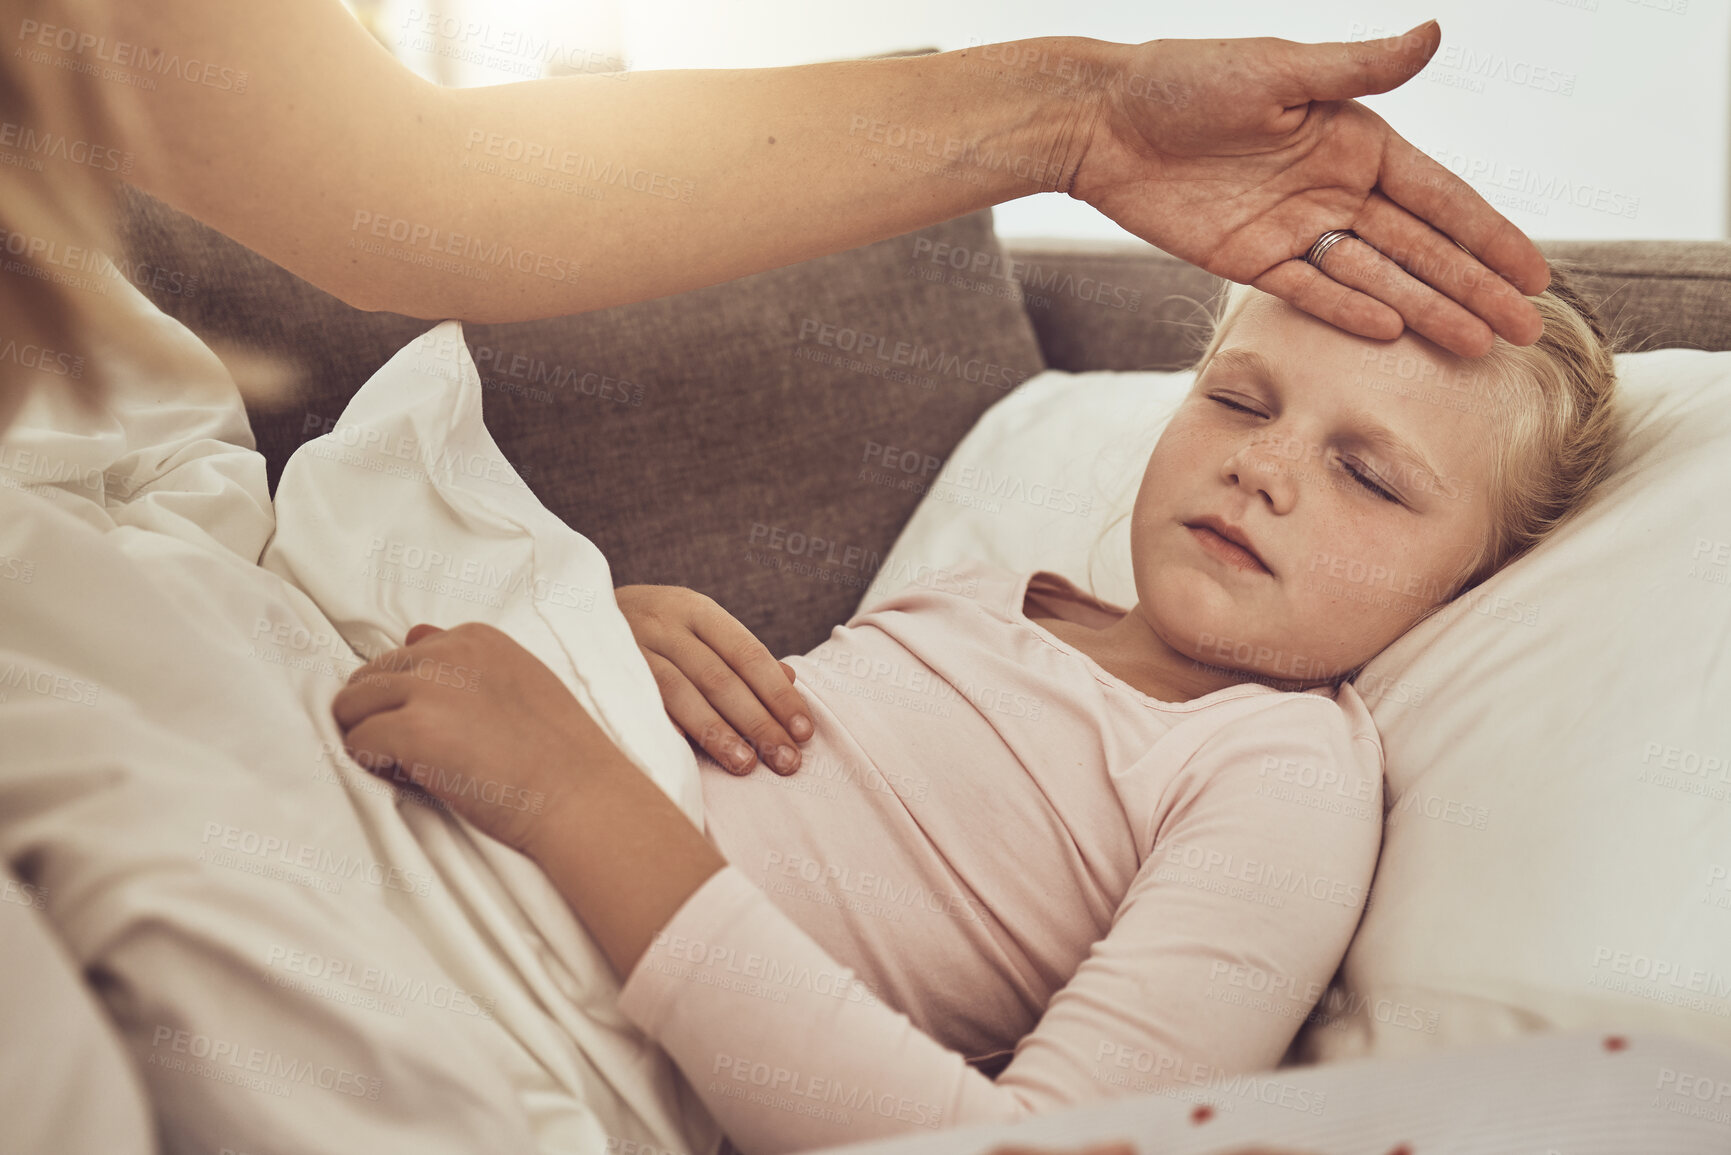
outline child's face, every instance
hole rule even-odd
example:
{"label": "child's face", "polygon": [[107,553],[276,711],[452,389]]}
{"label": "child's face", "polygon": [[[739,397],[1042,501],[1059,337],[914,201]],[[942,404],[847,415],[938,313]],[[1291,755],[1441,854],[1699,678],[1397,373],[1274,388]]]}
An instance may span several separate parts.
{"label": "child's face", "polygon": [[[1494,405],[1476,366],[1410,333],[1390,343],[1357,338],[1258,292],[1247,301],[1153,450],[1133,511],[1132,543],[1139,612],[1157,635],[1181,657],[1279,680],[1327,681],[1373,657],[1449,594],[1488,534]],[[1186,527],[1209,517],[1239,528],[1264,566],[1247,561],[1207,531]],[[1365,433],[1378,425],[1430,463],[1434,474]],[[1397,500],[1369,489],[1355,471]]]}

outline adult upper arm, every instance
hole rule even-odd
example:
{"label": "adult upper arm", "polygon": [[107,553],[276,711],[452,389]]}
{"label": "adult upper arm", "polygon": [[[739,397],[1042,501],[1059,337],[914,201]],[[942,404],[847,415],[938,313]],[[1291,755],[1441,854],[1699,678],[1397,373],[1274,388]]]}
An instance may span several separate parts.
{"label": "adult upper arm", "polygon": [[106,3],[47,7],[42,19],[21,20],[16,37],[20,47],[45,51],[48,67],[82,64],[102,132],[119,138],[110,144],[132,155],[128,181],[250,247],[358,308],[380,307],[378,282],[347,246],[357,208],[374,204],[406,219],[433,219],[443,185],[429,149],[416,140],[431,133],[445,91],[421,79],[391,56],[336,0],[301,0],[286,4],[239,4],[224,0],[166,0],[151,4]]}

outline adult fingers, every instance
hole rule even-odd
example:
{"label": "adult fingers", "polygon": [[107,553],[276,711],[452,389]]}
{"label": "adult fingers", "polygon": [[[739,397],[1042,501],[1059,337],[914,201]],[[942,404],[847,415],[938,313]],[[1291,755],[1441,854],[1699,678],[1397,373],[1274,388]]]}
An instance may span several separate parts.
{"label": "adult fingers", "polygon": [[711,704],[707,696],[669,658],[643,647],[643,652],[657,683],[667,712],[678,727],[718,763],[734,774],[746,774],[756,766],[757,758],[753,750]]}
{"label": "adult fingers", "polygon": [[1550,281],[1550,269],[1537,245],[1452,171],[1390,130],[1378,179],[1378,191],[1462,246],[1521,293],[1531,297],[1543,291]]}
{"label": "adult fingers", "polygon": [[1378,340],[1394,340],[1404,329],[1404,322],[1399,313],[1372,297],[1335,281],[1302,259],[1291,259],[1275,265],[1250,283],[1254,287],[1284,300],[1296,307],[1347,332]]}
{"label": "adult fingers", "polygon": [[811,737],[812,727],[802,696],[793,688],[791,674],[743,624],[718,606],[712,611],[694,614],[693,624],[696,635],[733,668],[774,716],[786,733],[801,741]]}
{"label": "adult fingers", "polygon": [[[1431,336],[1422,326],[1413,324],[1416,309],[1433,310],[1436,325],[1448,324],[1475,342],[1482,339],[1488,349],[1491,329],[1514,344],[1529,345],[1542,334],[1543,323],[1535,307],[1515,287],[1483,265],[1474,255],[1381,194],[1372,192],[1354,222],[1353,230],[1409,275],[1462,306],[1479,323],[1466,326],[1460,312],[1430,300],[1422,285],[1400,285],[1414,308],[1408,308],[1391,296],[1382,297],[1408,318],[1408,325]],[[1354,251],[1343,267],[1363,266],[1375,256]],[[1345,243],[1324,258],[1331,276],[1360,288],[1366,287],[1341,277],[1330,259]]]}
{"label": "adult fingers", "polygon": [[1408,328],[1447,349],[1463,356],[1479,356],[1491,348],[1493,332],[1481,319],[1416,279],[1364,241],[1348,238],[1334,245],[1323,258],[1321,272],[1336,283],[1371,296],[1397,310]]}
{"label": "adult fingers", "polygon": [[1441,33],[1435,20],[1420,25],[1401,35],[1355,42],[1291,43],[1287,49],[1287,86],[1279,92],[1283,104],[1290,106],[1311,100],[1332,101],[1385,92],[1401,85],[1422,70],[1440,45]]}

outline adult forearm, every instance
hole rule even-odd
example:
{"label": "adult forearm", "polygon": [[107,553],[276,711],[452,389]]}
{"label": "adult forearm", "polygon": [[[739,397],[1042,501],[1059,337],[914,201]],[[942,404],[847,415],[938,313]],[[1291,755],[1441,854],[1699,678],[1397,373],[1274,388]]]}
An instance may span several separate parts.
{"label": "adult forearm", "polygon": [[474,89],[444,89],[421,81],[393,59],[333,0],[258,7],[217,0],[178,0],[156,7],[113,5],[93,37],[131,59],[139,46],[220,66],[225,84],[177,83],[103,89],[136,161],[134,182],[354,305],[424,316],[503,322],[579,312],[670,294],[879,240],[1037,191],[1068,187],[1123,46],[1082,39],[1046,39],[939,54],[772,69],[677,71],[572,76]]}
{"label": "adult forearm", "polygon": [[564,281],[546,270],[491,286],[404,276],[400,262],[376,259],[369,267],[380,293],[430,316],[452,311],[426,300],[429,292],[464,301],[460,316],[498,321],[607,306],[690,289],[895,236],[1009,199],[1066,187],[1076,170],[1116,44],[1050,39],[924,56],[755,70],[652,72],[616,79],[588,76],[444,93],[445,115],[425,152],[446,184],[429,213],[465,233],[581,261],[577,275]]}
{"label": "adult forearm", "polygon": [[[76,30],[20,21],[17,50],[29,67],[87,77],[91,102],[114,114],[108,150],[129,153],[134,182],[356,306],[501,322],[594,309],[697,287],[893,235],[1043,189],[1062,189],[1165,251],[1369,338],[1394,339],[1406,325],[1461,356],[1483,355],[1495,336],[1530,345],[1543,329],[1537,309],[1522,295],[1543,290],[1550,272],[1536,246],[1469,187],[1351,98],[1397,87],[1433,56],[1441,35],[1433,21],[1398,39],[1305,46],[1278,39],[1154,40],[1131,46],[1068,37],[1015,42],[929,56],[760,70],[579,76],[477,90],[443,90],[416,79],[332,0],[253,5],[224,0],[89,1]],[[1320,235],[1350,230],[1324,270],[1304,258]]]}

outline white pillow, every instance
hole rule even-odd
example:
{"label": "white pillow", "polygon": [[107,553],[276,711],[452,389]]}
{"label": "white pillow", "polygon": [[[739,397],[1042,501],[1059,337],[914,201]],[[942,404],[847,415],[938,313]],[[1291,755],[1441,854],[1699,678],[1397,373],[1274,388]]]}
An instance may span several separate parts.
{"label": "white pillow", "polygon": [[939,584],[958,563],[981,560],[1020,572],[1044,569],[1063,575],[1106,602],[1128,606],[1135,601],[1127,521],[1117,523],[1117,532],[1102,538],[1109,525],[1130,509],[1155,441],[1194,380],[1193,372],[1045,372],[1030,378],[990,407],[934,475],[928,460],[887,445],[866,469],[909,478],[929,488],[857,607],[860,613],[909,583]]}
{"label": "white pillow", "polygon": [[500,451],[482,421],[482,387],[458,321],[446,321],[403,348],[357,393],[331,431],[299,448],[286,467],[276,495],[277,531],[260,563],[307,592],[356,652],[371,658],[401,644],[411,625],[424,622],[445,628],[474,620],[499,627],[554,671],[622,749],[696,821],[701,823],[701,798],[694,754],[666,715],[658,687],[616,603],[609,564],[593,543],[546,510]]}
{"label": "white pillow", "polygon": [[[1658,1031],[1731,1046],[1731,667],[1721,654],[1731,622],[1731,354],[1667,349],[1617,358],[1632,431],[1615,475],[1580,519],[1372,659],[1357,682],[1383,738],[1392,806],[1369,908],[1336,982],[1300,1036],[1294,1057],[1314,1061],[1402,1053],[1544,1029],[1580,1027]],[[882,565],[887,579],[867,599],[967,558],[1057,572],[1087,587],[1094,540],[1112,516],[1129,509],[1160,428],[1193,379],[1189,373],[1045,373],[1032,378],[991,409],[960,444]],[[1134,604],[1127,519],[1116,523],[1093,559],[1094,593],[1121,606]],[[1004,497],[992,509],[959,502],[991,498],[986,478],[1007,493],[1046,484],[1097,499],[1086,517]]]}

